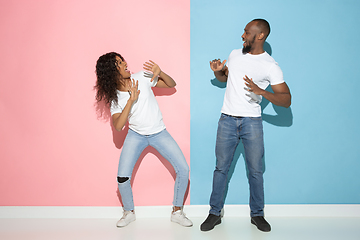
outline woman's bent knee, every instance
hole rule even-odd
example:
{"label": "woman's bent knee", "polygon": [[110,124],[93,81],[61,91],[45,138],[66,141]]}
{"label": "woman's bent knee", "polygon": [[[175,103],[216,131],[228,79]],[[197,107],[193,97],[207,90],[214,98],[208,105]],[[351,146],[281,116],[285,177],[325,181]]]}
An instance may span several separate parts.
{"label": "woman's bent knee", "polygon": [[119,183],[123,183],[129,180],[129,177],[117,177],[118,184]]}

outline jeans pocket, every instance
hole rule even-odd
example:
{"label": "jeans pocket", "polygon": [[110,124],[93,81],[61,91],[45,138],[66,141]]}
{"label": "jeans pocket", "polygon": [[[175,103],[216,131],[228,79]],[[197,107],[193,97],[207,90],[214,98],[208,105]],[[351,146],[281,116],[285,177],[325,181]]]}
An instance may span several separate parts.
{"label": "jeans pocket", "polygon": [[219,120],[220,121],[224,120],[230,116],[227,115],[222,113]]}

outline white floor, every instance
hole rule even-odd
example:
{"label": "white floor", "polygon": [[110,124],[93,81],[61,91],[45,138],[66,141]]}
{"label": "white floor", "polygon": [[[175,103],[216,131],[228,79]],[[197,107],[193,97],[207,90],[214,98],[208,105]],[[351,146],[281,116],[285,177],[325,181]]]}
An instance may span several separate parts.
{"label": "white floor", "polygon": [[283,240],[311,240],[313,239],[320,240],[324,239],[329,240],[333,239],[360,240],[360,217],[326,217],[322,218],[316,217],[267,217],[267,219],[272,226],[272,231],[268,233],[260,232],[254,225],[250,224],[250,219],[247,217],[224,217],[222,223],[209,232],[200,232],[199,227],[206,216],[203,218],[191,218],[195,226],[189,228],[185,228],[175,223],[170,222],[169,218],[139,218],[134,222],[124,228],[116,228],[115,226],[117,219],[96,218],[82,219],[67,219],[23,218],[6,218],[0,219],[0,239],[3,240],[112,240],[120,240],[124,239],[133,240],[140,240],[163,239],[170,240],[174,239],[219,240],[243,239],[250,240],[266,240],[270,239]]}

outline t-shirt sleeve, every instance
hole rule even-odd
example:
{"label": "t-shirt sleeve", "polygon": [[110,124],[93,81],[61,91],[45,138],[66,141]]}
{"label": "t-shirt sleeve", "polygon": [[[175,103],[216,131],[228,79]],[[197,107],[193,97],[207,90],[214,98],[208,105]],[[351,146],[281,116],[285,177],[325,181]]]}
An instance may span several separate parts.
{"label": "t-shirt sleeve", "polygon": [[283,75],[283,73],[281,69],[277,63],[274,63],[274,64],[269,71],[269,81],[271,85],[275,85],[280,84],[284,82]]}
{"label": "t-shirt sleeve", "polygon": [[151,87],[155,87],[159,79],[159,77],[155,77],[153,81],[149,83],[151,84]]}
{"label": "t-shirt sleeve", "polygon": [[144,81],[148,84],[149,84],[150,87],[155,87],[158,81],[158,76],[154,78],[154,79],[151,83],[151,79],[153,76],[153,74],[148,72],[143,71],[143,75]]}
{"label": "t-shirt sleeve", "polygon": [[[158,77],[159,76],[155,77],[153,81],[151,83],[150,80],[152,79],[150,78],[149,82],[150,82],[150,85],[151,87],[155,87],[158,81]],[[153,75],[151,75],[152,78]]]}
{"label": "t-shirt sleeve", "polygon": [[229,67],[229,62],[231,59],[232,55],[233,55],[235,50],[233,50],[229,55],[227,60],[225,64],[226,67]]}
{"label": "t-shirt sleeve", "polygon": [[116,101],[112,101],[110,108],[110,110],[111,116],[117,113],[121,113],[123,110],[123,109]]}

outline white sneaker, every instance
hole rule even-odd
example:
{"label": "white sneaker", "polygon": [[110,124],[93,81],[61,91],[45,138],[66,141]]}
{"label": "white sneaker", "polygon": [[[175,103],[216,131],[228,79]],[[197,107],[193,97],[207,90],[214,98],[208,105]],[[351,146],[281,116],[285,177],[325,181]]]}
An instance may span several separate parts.
{"label": "white sneaker", "polygon": [[128,225],[130,223],[136,220],[135,212],[133,211],[124,211],[122,218],[117,222],[116,226],[119,227],[124,227]]}
{"label": "white sneaker", "polygon": [[171,221],[179,224],[186,227],[191,227],[193,225],[192,221],[187,218],[184,213],[182,209],[181,210],[177,210],[177,211],[172,213],[171,216]]}

